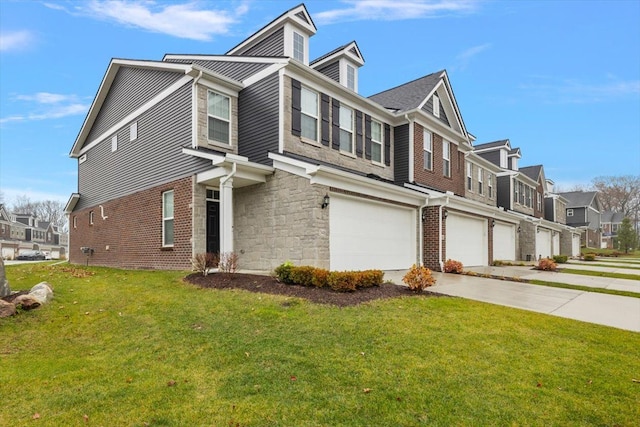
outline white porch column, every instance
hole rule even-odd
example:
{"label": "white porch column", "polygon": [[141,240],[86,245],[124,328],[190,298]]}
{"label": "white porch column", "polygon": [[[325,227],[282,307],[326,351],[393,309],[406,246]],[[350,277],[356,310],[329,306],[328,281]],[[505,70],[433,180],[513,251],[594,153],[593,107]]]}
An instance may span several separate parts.
{"label": "white porch column", "polygon": [[220,183],[220,232],[221,236],[220,247],[220,253],[234,252],[233,237],[233,179],[229,175],[227,179],[222,179]]}

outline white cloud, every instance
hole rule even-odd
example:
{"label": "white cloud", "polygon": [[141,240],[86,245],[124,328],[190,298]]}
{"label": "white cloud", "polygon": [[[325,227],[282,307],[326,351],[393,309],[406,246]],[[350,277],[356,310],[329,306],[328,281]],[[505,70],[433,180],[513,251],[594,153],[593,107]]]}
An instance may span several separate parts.
{"label": "white cloud", "polygon": [[13,100],[30,102],[35,104],[33,111],[22,114],[16,114],[6,117],[0,118],[0,124],[4,124],[12,122],[22,122],[39,120],[56,119],[74,115],[86,114],[91,104],[82,102],[77,95],[73,95],[57,94],[45,92],[40,92],[29,95],[17,95],[13,97]]}
{"label": "white cloud", "polygon": [[248,6],[243,2],[234,11],[216,10],[211,10],[204,8],[196,2],[191,2],[183,4],[165,4],[153,1],[133,0],[94,0],[76,7],[76,11],[96,18],[115,22],[127,26],[141,28],[149,31],[171,35],[176,37],[204,41],[210,41],[213,35],[223,35],[229,33],[231,25],[236,23],[239,16],[247,12]]}
{"label": "white cloud", "polygon": [[452,14],[473,12],[476,8],[478,1],[473,0],[352,0],[344,0],[345,7],[317,13],[313,16],[314,20],[321,24],[327,24],[339,22],[364,20],[383,21],[429,18]]}
{"label": "white cloud", "polygon": [[596,103],[629,96],[636,96],[640,95],[640,80],[630,80],[626,81],[618,80],[613,80],[608,76],[610,80],[604,80],[599,83],[584,83],[580,81],[571,79],[559,80],[548,78],[543,82],[538,82],[523,84],[519,87],[528,92],[530,95],[541,99],[548,103],[555,104],[578,103],[576,104],[589,103]]}
{"label": "white cloud", "polygon": [[491,47],[491,43],[485,43],[485,44],[474,46],[462,52],[455,57],[458,63],[456,67],[452,68],[462,69],[461,70],[466,68],[471,60],[483,52],[487,50]]}
{"label": "white cloud", "polygon": [[4,32],[0,33],[0,51],[4,52],[7,51],[23,49],[27,47],[33,42],[33,35],[29,31],[23,30],[22,31]]}

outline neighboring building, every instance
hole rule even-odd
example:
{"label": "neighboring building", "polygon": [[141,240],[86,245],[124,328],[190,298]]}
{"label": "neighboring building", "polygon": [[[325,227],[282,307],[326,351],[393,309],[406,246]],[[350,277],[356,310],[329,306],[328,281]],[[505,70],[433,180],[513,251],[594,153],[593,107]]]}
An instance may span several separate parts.
{"label": "neighboring building", "polygon": [[583,191],[574,191],[561,193],[559,194],[567,200],[566,213],[566,220],[567,224],[577,228],[581,231],[581,246],[589,248],[601,248],[601,205],[596,191],[585,192]]}
{"label": "neighboring building", "polygon": [[4,206],[0,203],[0,255],[5,259],[14,259],[24,250],[30,250],[34,249],[48,252],[53,259],[65,258],[67,253],[68,237],[67,233],[60,232],[58,228],[47,222],[39,221],[35,215],[28,213],[20,213],[16,214],[8,213]]}
{"label": "neighboring building", "polygon": [[601,247],[609,249],[617,249],[616,240],[618,230],[624,218],[624,214],[619,212],[607,211],[601,212],[601,220],[602,238]]}
{"label": "neighboring building", "polygon": [[[78,192],[71,196],[66,208],[70,218],[70,261],[128,268],[190,269],[193,255],[206,252],[236,253],[243,269],[270,270],[285,261],[337,270],[374,268],[403,270],[418,262],[439,270],[446,259],[456,259],[467,265],[487,265],[495,259],[519,259],[518,230],[522,217],[497,206],[501,167],[473,153],[472,136],[467,132],[446,71],[440,71],[366,98],[358,93],[359,72],[365,61],[356,42],[349,42],[315,60],[309,60],[309,41],[317,29],[303,4],[289,10],[223,55],[165,55],[162,61],[112,59],[70,154],[78,160]],[[513,171],[517,171],[518,149],[507,156]],[[534,189],[538,183],[521,173],[521,177]],[[471,186],[467,188],[468,163],[472,172]]]}

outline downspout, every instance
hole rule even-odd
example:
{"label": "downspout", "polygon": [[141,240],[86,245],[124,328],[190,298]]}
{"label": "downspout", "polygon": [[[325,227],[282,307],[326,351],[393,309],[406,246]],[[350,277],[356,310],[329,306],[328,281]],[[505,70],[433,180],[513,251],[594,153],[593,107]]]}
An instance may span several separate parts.
{"label": "downspout", "polygon": [[194,77],[192,88],[192,121],[193,119],[192,128],[192,148],[197,148],[197,137],[198,127],[197,122],[198,124],[197,115],[197,85],[203,74],[203,70],[200,70],[198,76]]}
{"label": "downspout", "polygon": [[232,168],[231,172],[222,178],[220,180],[220,187],[221,187],[231,178],[236,174],[237,170],[237,163],[235,162],[232,163]]}
{"label": "downspout", "polygon": [[420,260],[420,265],[424,266],[424,220],[425,222],[424,213],[424,209],[428,206],[429,202],[428,196],[425,200],[424,205],[420,206],[420,225],[419,230],[420,234],[419,239],[419,247],[420,255],[419,262]]}
{"label": "downspout", "polygon": [[[233,237],[229,234],[228,230],[233,230],[233,214],[232,210],[229,218],[227,218],[227,204],[229,201],[225,195],[227,193],[224,187],[225,183],[235,175],[237,171],[237,163],[233,161],[232,165],[232,169],[230,173],[220,179],[220,183],[219,183],[222,204],[222,214],[220,217],[221,234],[223,238],[221,247],[221,251],[225,250],[230,247],[227,243],[227,239],[232,239],[231,244],[233,241]],[[229,226],[225,229],[225,224]]]}

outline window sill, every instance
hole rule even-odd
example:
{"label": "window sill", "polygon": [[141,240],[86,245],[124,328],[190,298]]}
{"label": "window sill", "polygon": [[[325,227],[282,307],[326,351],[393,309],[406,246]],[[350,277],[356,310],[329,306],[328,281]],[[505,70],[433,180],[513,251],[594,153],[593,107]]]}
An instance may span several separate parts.
{"label": "window sill", "polygon": [[301,142],[302,142],[309,145],[320,148],[323,146],[317,141],[306,138],[300,137]]}
{"label": "window sill", "polygon": [[230,150],[234,148],[232,144],[228,144],[215,141],[207,139],[206,144],[211,147],[214,147],[223,149]]}
{"label": "window sill", "polygon": [[350,158],[357,159],[357,157],[354,153],[341,150],[339,152],[340,154]]}
{"label": "window sill", "polygon": [[174,249],[174,247],[172,246],[164,246],[160,248],[160,251],[173,251]]}

